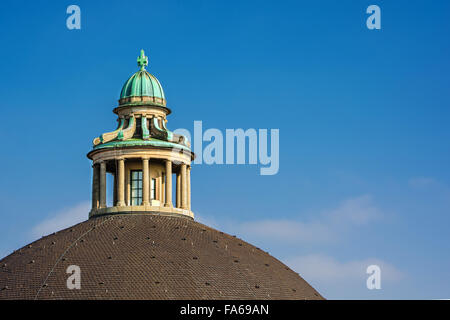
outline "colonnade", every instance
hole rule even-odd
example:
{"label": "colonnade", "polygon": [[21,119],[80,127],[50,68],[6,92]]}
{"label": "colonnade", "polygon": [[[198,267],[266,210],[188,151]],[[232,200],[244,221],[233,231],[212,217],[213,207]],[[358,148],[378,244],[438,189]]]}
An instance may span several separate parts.
{"label": "colonnade", "polygon": [[[92,200],[92,209],[106,208],[106,181],[107,165],[106,161],[99,161],[93,165]],[[186,210],[191,210],[190,166],[184,163],[181,163],[176,173],[176,202],[175,207]],[[126,187],[125,180],[125,158],[115,159],[116,163],[115,185],[113,206],[122,207],[128,206],[125,200]],[[160,200],[164,200],[163,206],[173,208],[172,197],[172,180],[173,164],[171,160],[163,160],[165,164],[165,175],[166,179],[164,185],[164,190],[161,190]],[[142,206],[151,206],[150,197],[150,157],[141,157],[142,165]],[[161,196],[164,191],[165,196]]]}

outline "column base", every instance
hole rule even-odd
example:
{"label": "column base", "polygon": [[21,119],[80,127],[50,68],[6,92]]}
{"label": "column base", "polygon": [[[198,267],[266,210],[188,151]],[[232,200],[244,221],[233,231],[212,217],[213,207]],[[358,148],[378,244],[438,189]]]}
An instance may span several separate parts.
{"label": "column base", "polygon": [[89,218],[96,216],[106,215],[111,214],[123,214],[125,213],[130,214],[167,214],[175,216],[183,216],[187,217],[194,218],[194,213],[189,210],[180,208],[159,206],[118,206],[102,208],[92,209],[89,214]]}

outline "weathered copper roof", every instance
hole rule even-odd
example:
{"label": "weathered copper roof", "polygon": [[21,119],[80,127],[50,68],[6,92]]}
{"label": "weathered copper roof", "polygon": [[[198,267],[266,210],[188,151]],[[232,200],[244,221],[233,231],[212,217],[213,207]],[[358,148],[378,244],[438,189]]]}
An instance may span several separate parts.
{"label": "weathered copper roof", "polygon": [[191,152],[190,148],[184,145],[175,143],[174,142],[166,141],[154,138],[150,138],[147,140],[139,139],[135,139],[122,140],[124,141],[116,140],[94,146],[94,150],[110,148],[119,147],[142,146],[150,146],[159,147],[174,148],[181,149]]}
{"label": "weathered copper roof", "polygon": [[148,64],[148,59],[145,55],[143,50],[141,50],[141,55],[137,59],[140,70],[135,73],[126,81],[121,90],[120,99],[131,97],[139,97],[144,96],[160,98],[160,99],[165,100],[164,92],[160,83],[157,78],[144,69]]}
{"label": "weathered copper roof", "polygon": [[135,73],[126,81],[121,90],[120,99],[130,97],[144,96],[155,97],[165,99],[164,93],[161,85],[157,78],[145,70],[140,70]]}
{"label": "weathered copper roof", "polygon": [[[125,214],[94,218],[40,239],[16,251],[0,261],[0,299],[270,299],[323,299],[320,294],[296,273],[267,253],[239,239],[186,218],[154,215],[139,215]],[[78,265],[81,270],[81,289],[68,289],[66,283],[69,276],[66,272],[69,265]]]}

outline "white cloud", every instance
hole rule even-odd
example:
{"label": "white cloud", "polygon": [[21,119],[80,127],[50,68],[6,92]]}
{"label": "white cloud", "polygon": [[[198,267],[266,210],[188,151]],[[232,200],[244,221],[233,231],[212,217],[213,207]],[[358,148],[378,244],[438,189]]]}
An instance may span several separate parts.
{"label": "white cloud", "polygon": [[320,254],[313,254],[304,256],[294,257],[286,260],[286,263],[294,270],[299,273],[305,278],[312,281],[327,282],[343,282],[348,283],[357,280],[364,280],[368,277],[366,270],[369,265],[378,265],[381,269],[382,279],[389,282],[401,280],[404,276],[404,274],[387,262],[374,258],[369,258],[361,260],[354,260],[343,262],[341,262],[329,256]]}
{"label": "white cloud", "polygon": [[358,197],[348,199],[342,202],[339,207],[329,212],[328,217],[332,223],[336,224],[355,225],[364,225],[382,216],[381,212],[373,203],[371,195],[363,195]]}
{"label": "white cloud", "polygon": [[[406,274],[397,269],[396,267],[382,260],[374,258],[370,258],[359,260],[353,260],[341,262],[330,256],[319,254],[311,254],[313,255],[299,256],[284,260],[286,264],[301,275],[304,279],[314,287],[327,298],[332,299],[336,298],[343,299],[378,298],[383,298],[385,294],[391,292],[396,283],[405,278]],[[381,290],[371,290],[367,289],[366,282],[369,276],[366,272],[368,265],[378,265],[381,270]]]}
{"label": "white cloud", "polygon": [[195,212],[195,217],[194,217],[196,221],[212,228],[218,229],[219,227],[219,225],[215,218],[211,217],[207,217],[197,212]]}
{"label": "white cloud", "polygon": [[292,220],[285,219],[283,220],[266,220],[245,222],[239,225],[237,229],[240,234],[254,238],[264,238],[268,240],[280,242],[287,242],[291,243],[300,241],[305,242],[326,242],[330,241],[335,237],[327,225],[321,222],[314,222],[308,223]]}
{"label": "white cloud", "polygon": [[64,209],[58,212],[51,217],[43,221],[32,228],[31,233],[33,237],[38,238],[52,233],[71,226],[80,222],[87,220],[90,209],[90,203],[87,201],[80,203],[73,207]]}
{"label": "white cloud", "polygon": [[[352,239],[352,232],[370,224],[374,221],[383,217],[383,213],[376,205],[370,195],[362,195],[344,200],[334,208],[322,211],[312,216],[309,220],[299,216],[294,218],[257,220],[231,223],[225,220],[220,220],[220,227],[237,234],[249,242],[265,248],[269,247],[272,254],[287,257],[282,260],[327,298],[382,298],[384,293],[393,291],[368,290],[366,286],[367,277],[366,270],[368,266],[374,264],[380,266],[382,274],[382,284],[388,285],[402,279],[405,275],[395,267],[385,261],[375,258],[353,259],[346,261],[339,261],[335,257],[323,254],[303,254],[314,248],[326,252],[331,248],[336,251],[336,243],[344,238],[356,241],[361,241],[360,234],[358,239]],[[217,226],[217,220],[213,221]]]}
{"label": "white cloud", "polygon": [[431,186],[437,184],[437,181],[435,179],[427,177],[417,177],[409,179],[408,183],[409,185],[410,186],[414,188],[422,188]]}
{"label": "white cloud", "polygon": [[299,219],[271,219],[238,223],[232,228],[241,234],[254,239],[263,239],[272,241],[294,243],[298,242],[319,243],[325,243],[334,242],[340,239],[344,233],[355,226],[365,225],[374,220],[382,216],[381,211],[373,204],[372,197],[368,195],[362,195],[362,196],[351,198],[344,201],[336,208],[321,213],[311,221],[302,221]]}

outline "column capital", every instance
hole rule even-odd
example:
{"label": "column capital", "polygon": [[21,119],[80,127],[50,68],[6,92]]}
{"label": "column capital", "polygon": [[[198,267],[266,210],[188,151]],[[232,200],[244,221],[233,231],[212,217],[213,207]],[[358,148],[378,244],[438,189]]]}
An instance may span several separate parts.
{"label": "column capital", "polygon": [[98,161],[94,161],[93,165],[99,165],[106,164],[106,161],[104,160],[96,160]]}

